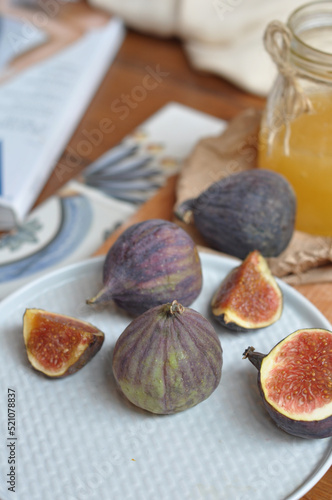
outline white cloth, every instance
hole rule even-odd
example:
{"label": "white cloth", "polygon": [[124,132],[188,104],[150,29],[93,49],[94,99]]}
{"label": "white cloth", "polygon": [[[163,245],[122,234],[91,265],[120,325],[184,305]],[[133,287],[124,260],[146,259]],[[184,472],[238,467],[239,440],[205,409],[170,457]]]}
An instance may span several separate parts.
{"label": "white cloth", "polygon": [[275,68],[263,46],[263,36],[265,28],[269,22],[276,19],[285,22],[292,11],[302,4],[305,0],[116,0],[90,0],[91,4],[121,16],[129,26],[147,33],[156,34],[162,36],[178,36],[183,40],[186,51],[193,66],[197,68],[213,72],[227,79],[244,90],[263,96],[267,94],[271,86],[276,73]]}

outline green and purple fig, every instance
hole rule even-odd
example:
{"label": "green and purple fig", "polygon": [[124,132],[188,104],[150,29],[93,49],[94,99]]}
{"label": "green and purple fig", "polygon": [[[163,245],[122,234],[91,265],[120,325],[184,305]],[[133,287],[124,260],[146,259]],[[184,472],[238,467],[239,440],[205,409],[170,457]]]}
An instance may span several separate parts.
{"label": "green and purple fig", "polygon": [[197,248],[191,237],[179,226],[169,221],[157,219],[151,219],[131,226],[122,234],[110,249],[105,260],[103,270],[103,278],[104,288],[94,297],[86,302],[90,304],[97,304],[113,300],[120,307],[132,315],[136,316],[155,306],[171,301],[174,297],[185,306],[189,306],[199,295],[202,285],[202,270]]}
{"label": "green and purple fig", "polygon": [[95,356],[102,346],[104,339],[104,333],[94,326],[87,322],[71,317],[39,309],[32,309],[26,309],[23,319],[23,334],[28,358],[33,368],[47,376],[53,378],[65,377],[75,373],[82,368]]}
{"label": "green and purple fig", "polygon": [[188,409],[207,399],[218,386],[221,378],[223,354],[221,344],[213,327],[207,319],[193,309],[184,307],[175,301],[150,309],[130,323],[117,340],[114,350],[112,363],[113,373],[118,386],[127,399],[136,406],[156,414],[171,414]]}
{"label": "green and purple fig", "polygon": [[248,359],[258,370],[258,386],[265,408],[277,426],[286,432],[295,436],[305,438],[324,438],[332,436],[332,332],[324,329],[312,328],[298,330],[289,335],[280,342],[266,355],[256,352],[252,346],[245,350],[243,357]]}
{"label": "green and purple fig", "polygon": [[230,175],[214,183],[196,199],[187,200],[178,207],[176,211],[177,217],[187,223],[192,221],[209,246],[224,253],[243,259],[252,251],[257,250],[265,257],[272,257],[277,256],[288,246],[294,231],[296,208],[296,197],[293,189],[289,182],[279,173],[262,169],[253,169]]}
{"label": "green and purple fig", "polygon": [[216,320],[229,329],[237,331],[242,331],[253,330],[269,326],[277,321],[281,317],[283,306],[283,296],[280,288],[271,272],[265,259],[258,251],[252,251],[240,265],[233,268],[220,285],[214,295],[211,304],[212,313]]}

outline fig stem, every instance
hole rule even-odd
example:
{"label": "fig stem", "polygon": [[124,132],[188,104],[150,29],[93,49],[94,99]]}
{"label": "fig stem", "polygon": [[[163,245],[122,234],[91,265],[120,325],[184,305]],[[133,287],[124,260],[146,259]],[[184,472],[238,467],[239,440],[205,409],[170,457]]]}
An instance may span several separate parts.
{"label": "fig stem", "polygon": [[260,370],[262,362],[263,359],[266,355],[259,352],[256,352],[254,347],[250,346],[244,351],[243,355],[243,359],[247,359],[248,358],[251,363],[255,366],[257,370]]}
{"label": "fig stem", "polygon": [[183,222],[184,222],[189,225],[189,224],[193,223],[194,219],[193,215],[193,211],[192,210],[188,210],[184,213],[183,218]]}
{"label": "fig stem", "polygon": [[111,294],[110,293],[107,289],[108,288],[104,287],[93,297],[89,299],[86,300],[86,304],[96,304],[102,302],[104,302],[110,300],[107,296]]}
{"label": "fig stem", "polygon": [[176,313],[182,314],[184,310],[184,307],[175,300],[174,299],[170,306],[170,314],[172,314],[172,315]]}
{"label": "fig stem", "polygon": [[195,199],[190,199],[185,201],[176,209],[175,214],[178,218],[187,224],[190,224],[194,222],[193,209],[193,205],[195,201]]}

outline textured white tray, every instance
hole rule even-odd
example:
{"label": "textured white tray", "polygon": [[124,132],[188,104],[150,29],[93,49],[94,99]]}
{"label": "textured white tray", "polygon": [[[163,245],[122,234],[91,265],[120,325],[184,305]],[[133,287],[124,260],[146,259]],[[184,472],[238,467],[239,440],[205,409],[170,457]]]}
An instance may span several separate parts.
{"label": "textured white tray", "polygon": [[[292,288],[281,283],[285,303],[282,317],[274,326],[251,333],[232,333],[215,324],[224,352],[223,376],[220,385],[208,400],[189,410],[173,416],[154,416],[127,403],[116,391],[111,370],[112,349],[117,338],[129,322],[129,318],[115,309],[95,308],[85,305],[85,299],[90,297],[100,288],[103,257],[65,268],[42,278],[14,293],[0,304],[0,367],[1,395],[0,420],[2,441],[0,445],[0,499],[5,500],[13,499],[13,493],[7,491],[7,387],[16,389],[17,453],[17,478],[15,499],[20,500],[156,500],[267,500],[300,499],[322,476],[332,463],[332,439],[306,440],[289,436],[274,425],[261,405],[256,384],[257,370],[246,360],[242,360],[242,352],[251,344],[262,352],[268,352],[279,340],[298,328],[311,327],[332,328],[318,310]],[[35,307],[78,317],[93,323],[105,332],[106,338],[101,350],[92,361],[79,372],[63,380],[51,380],[32,370],[27,360],[22,334],[22,317],[26,307]],[[216,286],[237,261],[201,253],[204,281],[202,293],[192,307],[209,318],[209,303]]]}

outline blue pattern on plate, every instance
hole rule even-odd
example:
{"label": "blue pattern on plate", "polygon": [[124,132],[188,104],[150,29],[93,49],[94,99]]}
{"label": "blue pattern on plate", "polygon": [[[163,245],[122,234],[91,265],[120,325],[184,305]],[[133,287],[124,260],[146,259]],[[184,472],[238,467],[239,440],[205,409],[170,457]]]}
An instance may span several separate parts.
{"label": "blue pattern on plate", "polygon": [[77,248],[88,233],[92,220],[92,208],[87,198],[83,196],[79,196],[66,197],[61,199],[62,218],[59,229],[55,237],[44,247],[28,257],[20,259],[12,263],[0,266],[0,283],[28,276],[53,266],[71,254]]}
{"label": "blue pattern on plate", "polygon": [[2,172],[3,170],[2,163],[2,143],[0,140],[0,197],[2,194],[2,174],[3,176]]}

